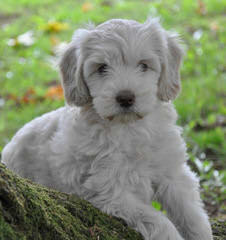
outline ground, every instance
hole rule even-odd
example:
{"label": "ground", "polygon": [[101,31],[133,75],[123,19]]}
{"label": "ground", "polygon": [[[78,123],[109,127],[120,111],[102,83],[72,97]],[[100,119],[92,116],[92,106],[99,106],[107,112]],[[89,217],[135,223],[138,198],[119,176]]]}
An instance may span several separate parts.
{"label": "ground", "polygon": [[59,85],[59,75],[54,65],[56,56],[55,47],[62,43],[70,40],[73,31],[89,21],[98,24],[110,18],[128,18],[143,22],[149,16],[158,16],[165,28],[179,32],[186,48],[186,56],[181,70],[182,82],[182,92],[175,104],[179,115],[178,124],[184,128],[184,137],[187,143],[189,158],[189,163],[194,171],[200,175],[202,197],[210,216],[226,219],[226,160],[226,143],[225,139],[226,131],[226,96],[225,53],[226,31],[225,27],[226,17],[225,13],[226,7],[226,2],[217,0],[199,0],[195,1],[185,0],[155,0],[151,1],[145,0],[96,0],[92,1],[72,0],[63,1],[49,0],[9,0],[0,2],[0,127],[0,152],[16,131],[27,122],[43,113],[64,105],[62,90]]}

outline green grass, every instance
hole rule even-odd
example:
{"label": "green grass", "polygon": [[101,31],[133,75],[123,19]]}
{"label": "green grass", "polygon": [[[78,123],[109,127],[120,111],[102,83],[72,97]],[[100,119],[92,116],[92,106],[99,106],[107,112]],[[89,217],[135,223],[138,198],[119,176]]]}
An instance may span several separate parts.
{"label": "green grass", "polygon": [[[85,1],[73,0],[61,1],[51,0],[9,0],[0,2],[0,116],[0,151],[21,126],[35,117],[63,105],[63,100],[52,100],[45,97],[50,84],[60,80],[58,72],[51,67],[48,61],[49,57],[54,55],[51,39],[56,39],[60,42],[69,41],[74,30],[83,24],[92,21],[97,24],[111,18],[126,18],[133,19],[143,22],[148,15],[159,16],[164,27],[179,32],[187,48],[187,52],[181,72],[182,78],[182,93],[175,102],[179,117],[178,123],[184,127],[184,136],[188,145],[189,161],[192,167],[201,177],[203,198],[211,215],[225,214],[226,209],[224,209],[226,176],[226,145],[225,137],[226,133],[226,85],[225,62],[225,48],[226,36],[225,25],[226,19],[225,14],[226,2],[218,0],[203,0],[204,10],[200,9],[197,1],[183,0],[185,1],[175,0],[149,1],[145,0],[135,1],[123,1],[98,0],[92,1],[92,10],[85,12],[81,9]],[[13,47],[8,46],[8,40],[24,33],[30,30],[34,31],[35,43],[28,47],[23,46]],[[69,29],[55,33],[43,31],[49,20],[54,20],[68,24]],[[30,88],[35,91],[34,102],[22,103],[21,99],[26,95]]]}

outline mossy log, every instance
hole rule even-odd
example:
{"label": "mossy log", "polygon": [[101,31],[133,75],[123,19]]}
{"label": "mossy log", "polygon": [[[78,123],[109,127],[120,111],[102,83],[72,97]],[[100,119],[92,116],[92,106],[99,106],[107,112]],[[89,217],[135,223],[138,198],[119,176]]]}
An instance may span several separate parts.
{"label": "mossy log", "polygon": [[[142,240],[142,236],[128,227],[122,220],[106,215],[95,208],[89,203],[73,195],[64,194],[41,186],[33,183],[28,180],[19,177],[7,169],[4,165],[0,164],[0,240],[69,240],[127,240]],[[224,240],[226,235],[226,222],[213,221],[212,225],[215,236],[214,240]]]}

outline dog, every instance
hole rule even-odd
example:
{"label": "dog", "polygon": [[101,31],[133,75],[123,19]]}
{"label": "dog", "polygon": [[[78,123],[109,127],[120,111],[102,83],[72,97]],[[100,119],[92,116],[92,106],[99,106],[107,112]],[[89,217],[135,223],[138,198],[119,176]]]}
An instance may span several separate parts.
{"label": "dog", "polygon": [[[3,161],[8,167],[21,176],[51,188],[68,193],[75,194],[87,200],[105,213],[124,219],[127,224],[142,234],[145,240],[212,240],[211,227],[200,197],[198,179],[187,165],[186,145],[181,135],[182,129],[176,125],[177,114],[172,103],[180,91],[180,75],[179,71],[184,53],[181,43],[177,34],[164,30],[160,23],[157,19],[148,19],[144,24],[131,20],[113,19],[96,26],[89,26],[85,29],[78,29],[62,55],[59,65],[66,102],[66,106],[37,118],[24,126],[13,138],[4,149],[2,155]],[[151,204],[152,200],[160,202],[167,215],[155,209]]]}

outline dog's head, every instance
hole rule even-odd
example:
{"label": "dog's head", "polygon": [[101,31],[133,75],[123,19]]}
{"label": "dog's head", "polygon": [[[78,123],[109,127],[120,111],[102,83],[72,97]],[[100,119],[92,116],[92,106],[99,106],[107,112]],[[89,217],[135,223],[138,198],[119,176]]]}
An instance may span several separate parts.
{"label": "dog's head", "polygon": [[76,31],[71,42],[66,49],[60,62],[60,66],[65,97],[68,104],[72,105],[83,106],[92,103],[95,110],[102,118],[110,120],[117,119],[139,119],[152,112],[158,103],[175,99],[180,90],[180,77],[179,70],[183,54],[177,35],[164,30],[156,19],[149,20],[142,24],[135,21],[115,19],[106,22],[96,27],[88,29],[80,29]]}

